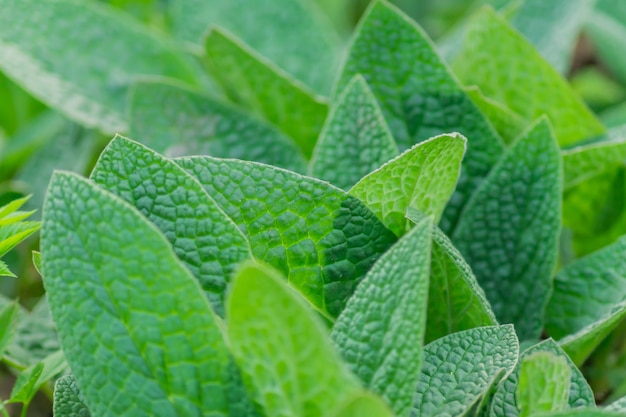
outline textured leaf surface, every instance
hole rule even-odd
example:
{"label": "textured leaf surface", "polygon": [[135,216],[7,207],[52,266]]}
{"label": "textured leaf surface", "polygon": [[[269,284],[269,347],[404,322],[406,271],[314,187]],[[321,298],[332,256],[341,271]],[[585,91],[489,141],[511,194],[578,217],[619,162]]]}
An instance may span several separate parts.
{"label": "textured leaf surface", "polygon": [[436,223],[439,220],[444,209],[457,184],[466,143],[465,138],[459,135],[442,135],[423,142],[413,147],[362,179],[350,190],[350,194],[358,198],[366,204],[391,231],[400,236],[410,229],[412,224],[406,217],[407,210],[411,208],[433,217]]}
{"label": "textured leaf surface", "polygon": [[91,417],[91,415],[83,400],[75,380],[73,376],[69,375],[59,378],[55,384],[54,393],[53,414],[57,417]]}
{"label": "textured leaf surface", "polygon": [[164,234],[171,244],[177,256],[193,274],[199,282],[217,313],[223,316],[223,299],[230,278],[239,262],[252,257],[246,238],[232,221],[207,194],[201,184],[174,162],[133,141],[117,136],[102,153],[91,175],[92,180],[134,206]]}
{"label": "textured leaf surface", "polygon": [[311,92],[274,66],[273,63],[258,55],[230,35],[214,28],[205,40],[205,48],[212,74],[221,84],[231,99],[273,124],[294,140],[306,157],[310,158],[317,139],[328,112],[328,107],[325,101]]}
{"label": "textured leaf surface", "polygon": [[519,337],[523,340],[538,337],[543,327],[543,315],[552,286],[552,273],[556,263],[558,242],[560,232],[562,175],[559,150],[548,123],[543,118],[517,141],[507,152],[475,194],[462,215],[452,240],[470,265],[501,323],[514,323]]}
{"label": "textured leaf surface", "polygon": [[427,298],[429,282],[430,250],[432,223],[428,218],[418,223],[415,227],[379,258],[359,285],[332,329],[331,336],[344,360],[367,388],[381,395],[397,415],[407,415],[413,403],[414,391],[422,363],[422,349],[426,323]]}
{"label": "textured leaf surface", "polygon": [[128,415],[143,416],[197,415],[211,412],[215,415],[228,415],[229,403],[222,383],[229,359],[216,319],[198,283],[175,256],[166,238],[131,206],[87,180],[68,173],[54,173],[44,206],[44,228],[41,239],[44,284],[66,356],[91,412],[95,415],[110,416]]}
{"label": "textured leaf surface", "polygon": [[563,151],[564,189],[573,187],[591,178],[620,165],[626,160],[626,141],[610,141],[579,147],[569,150]]}
{"label": "textured leaf surface", "polygon": [[486,395],[491,386],[515,367],[519,351],[519,344],[512,325],[477,328],[449,335],[428,344],[424,350],[424,362],[417,388],[414,405],[411,416],[432,417],[445,415],[454,416],[464,415]]}
{"label": "textured leaf surface", "polygon": [[505,105],[530,122],[545,114],[549,117],[560,145],[569,145],[604,133],[604,128],[576,94],[572,90],[565,79],[560,76],[550,64],[543,59],[533,46],[492,10],[484,8],[473,20],[468,31],[464,49],[455,62],[456,73],[466,85],[477,85],[486,96]]}
{"label": "textured leaf surface", "polygon": [[[300,151],[293,141],[273,127],[256,119],[233,107],[228,106],[214,99],[177,86],[160,83],[139,83],[134,87],[130,102],[130,137],[139,141],[154,150],[170,157],[205,154],[219,157],[232,158],[261,162],[301,172],[305,170],[305,161]],[[162,106],[154,103],[168,103]]]}
{"label": "textured leaf surface", "polygon": [[558,356],[550,352],[543,352],[539,351],[524,357],[521,364],[517,392],[517,400],[520,417],[528,417],[537,413],[563,411],[567,408],[570,390],[571,370],[567,361],[563,356]]}
{"label": "textured leaf surface", "polygon": [[192,84],[196,83],[192,68],[185,57],[166,39],[154,34],[123,14],[92,2],[88,3],[77,0],[1,0],[0,7],[3,11],[0,17],[0,68],[14,81],[36,97],[79,123],[89,127],[97,127],[106,132],[126,131],[125,105],[128,88],[138,75],[153,75],[177,78]]}
{"label": "textured leaf surface", "polygon": [[603,339],[626,315],[626,291],[625,287],[626,277],[626,238],[622,238],[615,243],[564,267],[555,277],[554,291],[546,312],[546,329],[554,339],[562,339],[560,342],[576,363],[581,363]]}
{"label": "textured leaf surface", "polygon": [[263,407],[268,416],[285,417],[317,417],[334,408],[349,398],[358,388],[358,383],[343,364],[330,342],[323,324],[304,300],[284,283],[284,279],[275,271],[249,262],[236,275],[227,308],[228,330],[232,351],[244,374],[244,379],[252,391],[254,387],[257,392],[255,400]]}
{"label": "textured leaf surface", "polygon": [[398,149],[373,94],[362,77],[357,75],[352,80],[346,87],[344,91],[334,104],[316,146],[310,166],[310,171],[313,177],[323,179],[343,189],[349,189],[363,177],[378,168],[398,154]]}
{"label": "textured leaf surface", "polygon": [[550,352],[566,359],[571,371],[570,389],[569,394],[568,404],[570,408],[591,407],[595,406],[595,402],[594,395],[584,376],[563,350],[551,339],[547,339],[529,348],[523,352],[516,368],[499,386],[497,391],[493,398],[491,409],[491,416],[505,417],[519,417],[519,412],[516,394],[520,369],[519,365],[524,358],[536,352]]}
{"label": "textured leaf surface", "polygon": [[174,32],[182,39],[200,45],[209,27],[219,26],[223,27],[284,70],[320,93],[327,93],[334,78],[339,54],[339,41],[330,24],[312,2],[304,0],[271,0],[260,3],[254,0],[211,1],[199,0],[174,0],[169,2]]}
{"label": "textured leaf surface", "polygon": [[248,237],[253,255],[277,268],[287,276],[290,283],[301,291],[315,306],[337,317],[357,284],[376,260],[395,240],[395,236],[359,200],[324,182],[262,164],[206,157],[178,158],[177,163],[199,180],[207,192]]}
{"label": "textured leaf surface", "polygon": [[442,228],[449,233],[453,229],[460,209],[502,153],[502,144],[497,134],[476,106],[458,84],[453,75],[434,50],[432,43],[416,24],[394,7],[383,1],[376,1],[366,12],[355,34],[336,92],[341,91],[354,75],[362,74],[378,100],[391,131],[400,149],[404,150],[424,140],[443,133],[458,132],[469,138],[467,154],[463,163],[463,175],[458,186],[457,193],[448,207]]}
{"label": "textured leaf surface", "polygon": [[378,397],[370,393],[362,392],[350,399],[347,403],[342,405],[336,412],[331,414],[332,417],[393,417],[393,413],[389,409],[388,405]]}

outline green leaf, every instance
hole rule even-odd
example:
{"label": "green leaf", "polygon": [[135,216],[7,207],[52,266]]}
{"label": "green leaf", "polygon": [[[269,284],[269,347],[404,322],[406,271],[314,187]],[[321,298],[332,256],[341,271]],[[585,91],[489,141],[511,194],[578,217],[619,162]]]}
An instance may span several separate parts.
{"label": "green leaf", "polygon": [[307,85],[312,89],[323,94],[327,93],[334,78],[340,51],[340,42],[326,17],[308,0],[271,0],[260,3],[254,0],[209,1],[201,0],[173,0],[168,3],[174,34],[180,38],[198,45],[202,44],[208,29],[216,26],[223,27],[288,73]]}
{"label": "green leaf", "polygon": [[570,87],[567,82],[549,63],[544,60],[534,47],[491,9],[483,9],[472,21],[466,37],[466,43],[463,51],[455,62],[456,73],[466,85],[477,85],[486,96],[508,107],[529,122],[546,114],[554,127],[555,135],[560,145],[569,145],[604,133],[604,128]]}
{"label": "green leaf", "polygon": [[531,42],[544,59],[548,62],[560,73],[565,74],[569,68],[576,43],[582,25],[588,18],[596,0],[523,0],[510,19],[510,24],[523,34],[526,39]]}
{"label": "green leaf", "polygon": [[231,295],[227,306],[228,334],[232,351],[241,368],[248,387],[257,389],[256,402],[262,406],[268,416],[303,417],[317,417],[338,406],[358,390],[358,383],[343,364],[330,342],[325,328],[314,312],[301,297],[284,283],[284,278],[272,270],[250,262],[243,265],[234,280]]}
{"label": "green leaf", "polygon": [[595,402],[594,395],[585,378],[580,371],[563,350],[552,339],[548,339],[532,346],[523,352],[516,368],[505,380],[501,382],[491,404],[491,415],[502,417],[520,417],[516,394],[520,373],[520,365],[524,358],[536,352],[550,352],[564,358],[570,367],[571,372],[570,387],[568,403],[570,408],[591,407],[595,406]]}
{"label": "green leaf", "polygon": [[229,368],[229,356],[216,318],[197,281],[176,257],[166,238],[131,206],[89,181],[70,173],[57,172],[53,175],[44,206],[44,225],[41,239],[42,261],[46,291],[66,356],[91,412],[95,415],[159,416],[213,414],[217,416],[229,415],[228,385],[221,385]]}
{"label": "green leaf", "polygon": [[609,141],[596,143],[563,151],[564,189],[566,190],[611,169],[620,166],[626,159],[626,140],[619,141]]}
{"label": "green leaf", "polygon": [[393,417],[393,413],[389,410],[389,406],[377,396],[367,392],[360,392],[344,404],[337,410],[329,416],[334,417]]}
{"label": "green leaf", "polygon": [[471,329],[446,336],[427,345],[424,350],[424,364],[417,387],[412,416],[431,417],[444,415],[455,416],[466,415],[488,393],[492,385],[514,369],[519,352],[519,344],[512,325],[504,325]]}
{"label": "green leaf", "polygon": [[0,17],[0,68],[10,78],[36,97],[75,121],[88,127],[97,127],[106,132],[124,131],[127,127],[125,112],[126,97],[129,85],[140,75],[154,75],[178,78],[192,84],[197,82],[191,62],[167,39],[150,31],[123,13],[93,2],[86,3],[79,0],[1,0],[0,7],[3,11]]}
{"label": "green leaf", "polygon": [[540,352],[530,354],[524,357],[521,363],[517,392],[517,403],[520,411],[519,417],[527,417],[542,412],[551,412],[564,411],[568,406],[571,376],[572,372],[566,359],[562,356],[558,356],[550,352]]}
{"label": "green leaf", "polygon": [[543,117],[513,145],[493,169],[485,181],[473,196],[462,215],[452,240],[470,265],[501,323],[514,323],[520,340],[538,338],[543,327],[543,315],[552,286],[552,273],[556,264],[560,231],[562,180],[560,153],[548,122]]}
{"label": "green leaf", "polygon": [[240,230],[210,197],[196,180],[175,163],[136,142],[116,136],[102,153],[91,175],[91,179],[135,207],[166,236],[178,257],[199,282],[217,314],[223,315],[223,302],[229,279],[239,262],[252,257],[247,240]]}
{"label": "green leaf", "polygon": [[222,86],[230,99],[273,124],[288,136],[292,138],[306,157],[310,158],[318,136],[328,113],[328,106],[321,97],[316,96],[302,85],[283,72],[271,62],[256,53],[231,35],[214,28],[205,39],[205,47],[210,69],[214,77]]}
{"label": "green leaf", "polygon": [[478,327],[498,325],[497,321],[490,305],[469,266],[447,236],[438,228],[434,227],[432,235],[432,254],[428,303],[427,324],[425,341],[430,342],[449,334]]}
{"label": "green leaf", "polygon": [[18,303],[14,301],[7,304],[0,309],[0,360],[4,355],[5,351],[11,342],[16,330],[19,307]]}
{"label": "green leaf", "polygon": [[385,228],[371,211],[357,199],[325,182],[273,167],[256,163],[207,157],[177,158],[177,163],[199,180],[207,192],[248,237],[253,254],[257,259],[265,261],[285,274],[292,285],[300,290],[316,307],[334,317],[340,313],[357,284],[377,259],[396,239],[392,232]]}
{"label": "green leaf", "polygon": [[431,234],[432,224],[429,218],[415,224],[415,227],[379,258],[359,285],[333,327],[331,335],[344,360],[367,388],[379,394],[397,415],[407,415],[412,405],[415,387],[422,363],[422,349],[426,323]]}
{"label": "green leaf", "polygon": [[18,210],[32,197],[27,195],[26,197],[20,198],[12,201],[4,206],[0,207],[0,219],[4,219],[15,213]]}
{"label": "green leaf", "polygon": [[626,397],[622,397],[606,406],[605,409],[607,411],[612,411],[619,412],[623,413],[626,412]]}
{"label": "green leaf", "polygon": [[1,261],[0,262],[0,276],[16,278],[16,275],[11,272],[8,266],[5,262]]}
{"label": "green leaf", "polygon": [[466,145],[466,139],[458,134],[439,136],[418,144],[363,178],[348,192],[364,202],[378,217],[384,224],[399,237],[408,231],[412,224],[405,216],[410,207],[434,218],[434,222],[438,221],[456,186]]}
{"label": "green leaf", "polygon": [[626,261],[623,256],[626,251],[626,236],[615,243],[564,267],[555,277],[554,291],[546,312],[546,329],[552,337],[559,340],[564,349],[573,359],[575,363],[581,364],[602,340],[606,336],[626,317],[626,290],[624,286],[626,279]]}
{"label": "green leaf", "polygon": [[54,394],[53,413],[55,417],[92,417],[84,401],[73,376],[68,375],[60,378],[56,381],[54,389]]}
{"label": "green leaf", "polygon": [[626,8],[622,2],[613,0],[597,0],[596,5],[592,13],[587,17],[585,27],[585,32],[588,36],[603,65],[608,67],[612,75],[618,79],[623,83],[626,82],[626,59],[620,54],[616,54],[615,51],[623,49],[625,44],[623,39],[626,35]]}
{"label": "green leaf", "polygon": [[29,404],[40,387],[46,382],[62,372],[68,367],[63,352],[59,351],[52,354],[40,362],[21,372],[12,390],[10,398],[6,403],[19,403]]}
{"label": "green leaf", "polygon": [[34,251],[32,253],[32,258],[33,264],[39,274],[41,275],[41,256],[40,252]]}
{"label": "green leaf", "polygon": [[420,142],[437,135],[456,131],[469,138],[467,154],[463,162],[463,172],[456,193],[448,207],[441,226],[444,231],[449,232],[454,228],[459,212],[469,197],[501,155],[503,146],[500,139],[493,128],[458,83],[447,66],[437,54],[432,43],[417,25],[393,6],[384,1],[375,1],[365,14],[357,29],[341,76],[336,89],[336,93],[342,90],[354,75],[362,74],[378,100],[383,113],[400,150],[405,150]]}
{"label": "green leaf", "polygon": [[20,222],[0,227],[0,257],[4,255],[18,244],[40,229],[40,222],[27,221],[29,222]]}
{"label": "green leaf", "polygon": [[[292,140],[268,124],[262,122],[233,107],[222,103],[215,99],[172,84],[142,82],[135,85],[132,91],[130,102],[130,136],[156,151],[169,156],[199,155],[204,154],[220,157],[257,161],[301,172],[305,171],[306,163],[302,153]],[[153,103],[169,103],[165,106],[158,106]]]}
{"label": "green leaf", "polygon": [[359,181],[363,177],[378,168],[398,154],[398,148],[387,126],[376,100],[364,79],[357,74],[349,83],[341,95],[333,105],[315,149],[310,165],[310,172],[314,177],[326,180],[339,187],[347,190]]}
{"label": "green leaf", "polygon": [[464,88],[467,94],[481,111],[489,120],[497,131],[506,144],[511,144],[523,132],[526,127],[526,123],[523,117],[517,114],[503,104],[484,96],[478,87],[474,86]]}
{"label": "green leaf", "polygon": [[533,415],[533,417],[623,417],[623,413],[617,413],[603,410],[595,408],[584,408],[586,409],[570,410],[560,412],[550,413],[541,413]]}

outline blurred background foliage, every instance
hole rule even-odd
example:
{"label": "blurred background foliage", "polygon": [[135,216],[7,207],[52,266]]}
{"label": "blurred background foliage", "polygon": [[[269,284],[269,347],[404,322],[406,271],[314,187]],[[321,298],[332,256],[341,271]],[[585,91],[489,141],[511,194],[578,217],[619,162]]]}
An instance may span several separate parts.
{"label": "blurred background foliage", "polygon": [[[51,172],[56,168],[88,174],[98,155],[112,136],[68,120],[46,106],[0,72],[0,206],[19,197],[32,194],[26,209],[40,209]],[[609,129],[609,137],[626,133],[626,53],[626,0],[598,0],[592,10],[583,10],[585,16],[571,16],[572,26],[556,28],[565,34],[564,39],[571,43],[559,69],[598,117]],[[31,260],[31,251],[38,249],[36,234],[2,259],[19,278],[0,278],[0,301],[18,298],[23,308],[18,340],[9,352],[12,362],[0,369],[4,376],[0,381],[0,398],[6,398],[12,384],[14,371],[22,369],[58,349],[51,320],[47,311],[40,278]],[[392,1],[418,22],[436,43],[443,56],[451,60],[462,41],[464,23],[476,9],[488,4],[524,28],[523,32],[532,42],[535,35],[551,29],[540,18],[530,24],[515,20],[516,12],[525,5],[524,0],[397,0]],[[572,248],[564,244],[562,263],[566,263],[568,251],[580,256],[607,244],[626,233],[626,176],[623,166],[602,176],[602,187],[592,184],[586,186],[596,190],[597,198],[590,200],[589,216],[565,224],[564,236],[589,237],[585,244]],[[601,402],[626,395],[626,323],[601,344],[601,346],[584,366],[584,371]],[[368,4],[368,0],[308,0],[334,28],[344,49],[348,45],[351,33]],[[120,9],[157,31],[170,33],[170,0],[100,0],[114,8]],[[37,398],[39,405],[31,408],[30,415],[49,415],[49,388]],[[536,44],[542,52],[549,50]]]}

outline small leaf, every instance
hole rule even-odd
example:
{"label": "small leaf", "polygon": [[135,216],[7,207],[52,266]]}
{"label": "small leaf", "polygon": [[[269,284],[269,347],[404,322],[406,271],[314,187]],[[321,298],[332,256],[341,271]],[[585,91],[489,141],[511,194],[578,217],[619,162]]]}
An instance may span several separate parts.
{"label": "small leaf", "polygon": [[1,261],[0,262],[0,276],[16,278],[16,275],[11,272],[8,266],[5,262]]}
{"label": "small leaf", "polygon": [[4,355],[5,351],[11,342],[16,330],[19,308],[19,304],[14,301],[3,306],[0,310],[0,360]]}
{"label": "small leaf", "polygon": [[398,149],[381,112],[376,100],[364,79],[357,75],[349,83],[342,94],[333,105],[315,149],[310,165],[310,172],[314,177],[326,180],[339,187],[347,190],[359,181],[363,177],[373,171],[398,154]]}
{"label": "small leaf", "polygon": [[236,275],[227,308],[228,334],[232,351],[243,372],[248,387],[257,391],[255,399],[263,408],[268,416],[303,417],[317,417],[340,405],[358,390],[358,383],[345,367],[328,339],[326,330],[314,312],[300,296],[286,285],[283,278],[273,270],[251,263],[246,263]]}
{"label": "small leaf", "polygon": [[209,67],[215,79],[219,81],[231,99],[274,125],[295,141],[306,158],[310,158],[318,136],[328,112],[328,107],[325,101],[316,96],[264,58],[227,33],[214,28],[206,38],[205,45]]}
{"label": "small leaf", "polygon": [[513,369],[517,361],[519,350],[519,344],[512,325],[506,325],[471,329],[446,336],[427,345],[424,350],[424,363],[418,384],[411,416],[430,417],[445,415],[456,416],[465,415],[489,393],[490,388]]}
{"label": "small leaf", "polygon": [[587,180],[621,165],[626,159],[626,140],[619,141],[607,141],[579,147],[569,150],[563,151],[564,189],[566,190],[575,186]]}
{"label": "small leaf", "polygon": [[19,403],[29,404],[40,387],[46,382],[62,372],[67,366],[63,352],[59,351],[49,356],[43,360],[21,372],[12,390],[11,395],[7,403]]}
{"label": "small leaf", "polygon": [[455,188],[460,173],[461,163],[465,151],[466,139],[459,135],[441,135],[416,145],[402,154],[360,180],[349,192],[367,205],[389,229],[399,236],[407,232],[412,224],[406,217],[407,210],[411,208],[433,217],[437,223]]}
{"label": "small leaf", "polygon": [[432,223],[428,218],[416,224],[414,228],[379,258],[359,285],[333,327],[331,335],[344,360],[367,388],[381,395],[395,413],[402,416],[407,415],[411,407],[422,361],[422,349],[426,323],[426,316]]}
{"label": "small leaf", "polygon": [[568,406],[570,388],[571,370],[565,358],[552,353],[539,351],[524,357],[521,364],[517,392],[517,402],[521,417],[528,417],[537,413],[564,411]]}
{"label": "small leaf", "polygon": [[9,251],[32,234],[38,231],[41,223],[28,221],[29,222],[23,222],[15,223],[5,226],[0,227],[0,257],[4,256]]}
{"label": "small leaf", "polygon": [[74,377],[69,374],[58,379],[55,384],[54,391],[53,413],[55,417],[92,417],[82,398]]}

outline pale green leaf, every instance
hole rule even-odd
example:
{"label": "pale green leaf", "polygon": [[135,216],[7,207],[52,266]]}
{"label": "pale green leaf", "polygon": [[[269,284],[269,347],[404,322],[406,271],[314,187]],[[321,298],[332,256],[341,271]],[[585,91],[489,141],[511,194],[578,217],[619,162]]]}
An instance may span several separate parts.
{"label": "pale green leaf", "polygon": [[502,18],[490,9],[484,9],[473,18],[467,34],[464,50],[455,61],[455,69],[457,74],[466,85],[477,85],[485,96],[506,106],[530,123],[546,113],[554,128],[555,135],[560,145],[568,145],[603,134],[605,129],[576,94],[572,90],[565,79],[547,62],[543,59],[537,50]]}
{"label": "pale green leaf", "polygon": [[1,261],[0,262],[0,276],[16,278],[16,275],[10,271],[9,267],[8,266],[5,262]]}
{"label": "pale green leaf", "polygon": [[585,27],[585,32],[589,37],[594,48],[594,52],[597,53],[603,65],[608,67],[612,75],[619,79],[622,83],[626,81],[626,58],[620,54],[615,52],[624,48],[624,40],[626,36],[626,8],[624,2],[617,0],[597,0],[596,5],[592,13],[587,17]]}
{"label": "pale green leaf", "polygon": [[32,258],[33,264],[35,267],[38,273],[41,275],[41,256],[40,252],[34,251],[32,253]]}
{"label": "pale green leaf", "polygon": [[229,386],[222,383],[230,370],[230,358],[215,316],[197,281],[176,257],[167,239],[133,207],[89,181],[69,173],[58,172],[53,175],[43,209],[44,224],[41,245],[44,282],[53,317],[57,325],[64,351],[89,408],[94,415],[164,416],[212,414],[216,416],[231,416],[228,393]]}
{"label": "pale green leaf", "polygon": [[234,279],[231,295],[227,304],[228,334],[232,351],[244,375],[244,380],[251,390],[256,387],[255,401],[262,406],[268,416],[285,417],[317,417],[338,406],[358,390],[358,383],[342,362],[331,344],[324,326],[311,308],[299,294],[287,286],[280,274],[266,267],[247,262],[240,270]]}
{"label": "pale green leaf", "polygon": [[102,153],[91,175],[93,181],[135,207],[166,236],[178,257],[200,283],[216,313],[223,316],[223,301],[230,277],[240,262],[252,257],[247,240],[240,230],[209,196],[198,182],[178,165],[138,143],[117,135]]}
{"label": "pale green leaf", "polygon": [[[173,84],[141,82],[135,85],[132,91],[130,102],[130,137],[161,153],[171,157],[206,154],[219,157],[240,159],[261,162],[300,172],[305,172],[306,162],[300,150],[294,142],[275,128],[233,107],[220,102],[215,99]],[[168,103],[163,106],[154,103]]]}
{"label": "pale green leaf", "polygon": [[394,416],[388,405],[377,396],[367,392],[360,392],[339,407],[335,412],[330,414],[330,417],[392,417]]}
{"label": "pale green leaf", "polygon": [[14,248],[18,244],[40,229],[40,222],[25,221],[25,222],[14,223],[9,225],[0,227],[0,257],[5,255],[10,250]]}
{"label": "pale green leaf", "polygon": [[76,384],[75,377],[68,375],[60,378],[55,382],[54,392],[53,413],[55,417],[91,417],[91,415]]}
{"label": "pale green leaf", "polygon": [[19,305],[16,301],[10,302],[0,308],[0,360],[4,355],[5,351],[11,342],[16,330],[18,317]]}
{"label": "pale green leaf", "polygon": [[377,259],[396,239],[392,232],[387,229],[366,206],[357,199],[325,182],[263,164],[207,157],[176,158],[177,163],[199,180],[207,192],[230,218],[235,222],[248,238],[254,256],[280,270],[294,287],[298,288],[315,306],[335,317],[340,313],[357,284]]}
{"label": "pale green leaf", "polygon": [[215,79],[221,84],[229,98],[274,125],[295,141],[306,158],[310,158],[328,112],[328,106],[324,99],[317,96],[288,75],[284,73],[271,62],[256,53],[231,35],[221,30],[213,28],[205,40],[205,47],[210,70]]}
{"label": "pale green leaf", "polygon": [[466,139],[458,134],[439,136],[418,144],[360,180],[348,193],[362,200],[373,211],[384,224],[399,237],[410,229],[411,223],[406,217],[407,211],[412,208],[432,217],[436,223],[439,219],[456,186],[466,145]]}
{"label": "pale green leaf", "polygon": [[362,77],[357,75],[351,81],[333,105],[315,149],[310,165],[310,172],[314,177],[326,180],[339,187],[347,190],[359,181],[363,177],[378,168],[386,162],[398,155],[398,149],[373,94]]}
{"label": "pale green leaf", "polygon": [[19,402],[27,404],[31,402],[32,399],[42,385],[46,382],[62,372],[68,367],[63,352],[59,351],[52,354],[43,360],[21,372],[12,390],[11,395],[7,403],[14,403]]}
{"label": "pale green leaf", "polygon": [[542,412],[553,412],[564,411],[568,406],[572,372],[566,359],[562,356],[558,356],[550,352],[541,351],[525,356],[522,360],[519,375],[517,391],[517,402],[520,417],[527,417]]}
{"label": "pale green leaf", "polygon": [[331,336],[345,361],[360,379],[366,388],[380,394],[395,413],[402,416],[407,415],[413,403],[414,391],[422,363],[422,348],[426,325],[426,315],[429,280],[430,250],[432,223],[428,218],[416,224],[414,228],[379,258],[359,285],[333,327]]}
{"label": "pale green leaf", "polygon": [[511,144],[524,130],[527,124],[523,118],[501,103],[484,96],[478,87],[474,86],[464,88],[467,94],[481,111],[490,121],[506,144]]}
{"label": "pale green leaf", "polygon": [[626,140],[619,141],[607,141],[596,143],[590,145],[578,147],[563,152],[564,188],[566,190],[622,164],[626,161]]}

